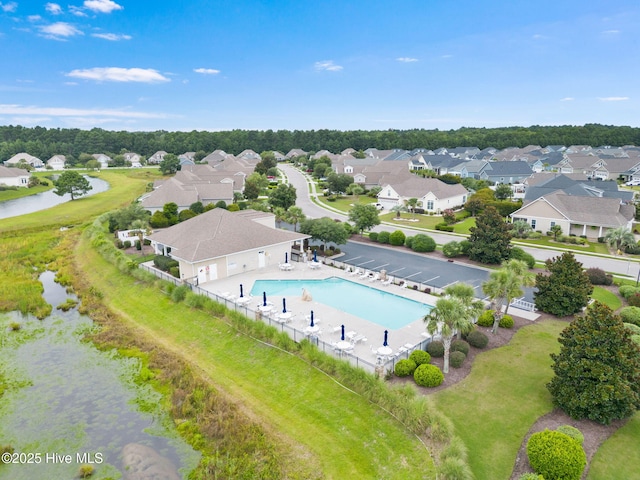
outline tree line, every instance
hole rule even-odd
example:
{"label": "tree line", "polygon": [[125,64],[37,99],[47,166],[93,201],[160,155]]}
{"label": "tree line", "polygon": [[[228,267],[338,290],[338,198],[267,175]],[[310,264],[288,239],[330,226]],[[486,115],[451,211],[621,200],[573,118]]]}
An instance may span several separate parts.
{"label": "tree line", "polygon": [[318,130],[251,130],[171,132],[162,130],[150,132],[111,131],[95,128],[90,130],[13,126],[0,126],[0,162],[18,153],[25,152],[45,160],[56,154],[78,157],[82,153],[102,153],[114,155],[129,151],[148,157],[161,150],[177,155],[190,151],[207,154],[217,149],[236,155],[247,148],[257,152],[270,151],[279,151],[285,154],[293,148],[300,148],[308,152],[314,152],[325,149],[337,154],[347,148],[362,150],[369,148],[411,150],[417,148],[436,149],[442,147],[494,147],[498,149],[531,145],[574,145],[609,146],[640,145],[640,127],[587,124],[582,126],[542,126],[487,128],[462,128],[454,130],[422,129],[398,130],[358,130],[346,131],[322,129]]}

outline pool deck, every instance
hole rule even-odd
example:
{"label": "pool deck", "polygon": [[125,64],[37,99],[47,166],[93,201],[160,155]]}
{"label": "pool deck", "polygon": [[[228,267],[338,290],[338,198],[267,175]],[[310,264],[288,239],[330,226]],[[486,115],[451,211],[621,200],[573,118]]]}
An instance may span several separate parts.
{"label": "pool deck", "polygon": [[[284,271],[275,265],[199,285],[203,289],[220,296],[225,297],[232,295],[231,299],[236,300],[240,293],[240,284],[242,284],[244,295],[248,296],[256,280],[316,280],[337,277],[430,305],[434,305],[438,297],[419,291],[392,284],[385,286],[379,281],[370,281],[348,273],[339,268],[323,264],[320,268],[313,269],[303,262],[298,263],[294,262],[292,271]],[[341,333],[341,325],[345,325],[345,332],[355,332],[366,337],[366,341],[361,341],[356,343],[352,354],[368,362],[375,363],[378,356],[374,351],[383,345],[385,327],[313,300],[309,301],[302,300],[302,293],[298,296],[286,296],[287,311],[292,312],[293,316],[287,324],[302,332],[309,323],[305,318],[313,309],[315,322],[320,328],[318,339],[329,344],[340,341]],[[430,337],[425,331],[425,325],[421,318],[416,320],[398,329],[388,329],[388,345],[392,348],[394,353],[398,353],[401,347],[418,344]],[[282,311],[282,297],[268,297],[267,301],[274,302],[274,311],[268,315],[273,318]],[[262,296],[253,297],[246,305],[250,310],[256,310],[262,303]],[[510,313],[533,320],[538,316],[510,307]],[[407,358],[403,355],[395,358]],[[309,291],[312,297],[314,291]]]}

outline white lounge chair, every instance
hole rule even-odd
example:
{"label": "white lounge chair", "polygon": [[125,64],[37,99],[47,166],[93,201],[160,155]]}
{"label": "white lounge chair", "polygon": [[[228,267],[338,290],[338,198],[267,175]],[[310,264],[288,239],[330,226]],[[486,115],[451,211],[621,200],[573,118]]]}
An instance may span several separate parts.
{"label": "white lounge chair", "polygon": [[393,282],[393,278],[392,277],[388,277],[387,279],[381,282],[382,287],[383,286],[387,286],[389,285]]}
{"label": "white lounge chair", "polygon": [[362,280],[366,279],[365,278],[369,277],[370,273],[366,271],[362,271],[364,272],[358,277]]}
{"label": "white lounge chair", "polygon": [[362,274],[362,272],[360,268],[356,267],[354,270],[349,273],[350,276],[354,276]]}
{"label": "white lounge chair", "polygon": [[370,282],[374,282],[379,280],[380,278],[380,274],[376,272],[376,273],[370,276],[368,280]]}

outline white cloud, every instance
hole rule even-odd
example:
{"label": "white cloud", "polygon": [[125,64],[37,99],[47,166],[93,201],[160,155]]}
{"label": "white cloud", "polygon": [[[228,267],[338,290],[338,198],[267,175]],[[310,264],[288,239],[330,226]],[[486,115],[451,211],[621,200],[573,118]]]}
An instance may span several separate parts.
{"label": "white cloud", "polygon": [[152,69],[111,67],[102,68],[98,67],[89,69],[77,69],[68,73],[66,76],[88,80],[122,82],[131,82],[152,83],[166,82],[171,81],[156,70]]}
{"label": "white cloud", "polygon": [[326,61],[315,62],[314,66],[317,71],[340,71],[344,68],[342,66],[334,64],[334,62],[330,60]]}
{"label": "white cloud", "polygon": [[58,15],[62,13],[62,9],[61,6],[55,3],[47,3],[45,6],[46,11],[53,15]]}
{"label": "white cloud", "polygon": [[441,55],[441,58],[446,59],[451,58],[454,56],[450,54],[443,54],[445,55]]}
{"label": "white cloud", "polygon": [[124,34],[104,33],[95,33],[91,35],[91,36],[111,41],[130,40],[132,37],[129,35]]}
{"label": "white cloud", "polygon": [[87,15],[83,10],[81,7],[73,6],[69,6],[69,8],[70,12],[77,16],[84,17],[88,16]]}
{"label": "white cloud", "polygon": [[134,111],[126,109],[82,109],[59,107],[49,107],[27,106],[16,104],[0,104],[0,114],[5,115],[27,115],[31,116],[36,115],[40,116],[61,117],[82,117],[87,116],[131,118],[168,118],[169,116],[165,114]]}
{"label": "white cloud", "polygon": [[569,101],[573,101],[574,99],[574,97],[565,97],[559,100],[563,102]]}
{"label": "white cloud", "polygon": [[102,13],[110,13],[115,10],[121,10],[125,8],[111,0],[84,0],[84,7],[92,11]]}
{"label": "white cloud", "polygon": [[26,17],[29,22],[38,22],[42,20],[42,17],[39,15],[30,15]]}
{"label": "white cloud", "polygon": [[599,100],[602,101],[608,101],[606,102],[613,101],[625,101],[629,100],[629,97],[625,97],[627,96],[623,97],[599,97]]}
{"label": "white cloud", "polygon": [[216,75],[220,73],[220,70],[208,68],[196,68],[198,69],[194,69],[194,72],[207,75]]}
{"label": "white cloud", "polygon": [[11,13],[16,11],[18,6],[19,5],[15,2],[4,3],[0,2],[0,7],[4,12]]}
{"label": "white cloud", "polygon": [[46,38],[55,39],[61,39],[78,35],[82,35],[83,33],[72,25],[68,23],[64,22],[59,22],[40,27],[40,31]]}
{"label": "white cloud", "polygon": [[615,35],[621,33],[619,32],[621,31],[613,29],[615,30],[608,30],[601,32],[602,34],[609,35]]}
{"label": "white cloud", "polygon": [[418,60],[417,58],[405,57],[399,57],[395,59],[400,62],[407,63],[418,62]]}

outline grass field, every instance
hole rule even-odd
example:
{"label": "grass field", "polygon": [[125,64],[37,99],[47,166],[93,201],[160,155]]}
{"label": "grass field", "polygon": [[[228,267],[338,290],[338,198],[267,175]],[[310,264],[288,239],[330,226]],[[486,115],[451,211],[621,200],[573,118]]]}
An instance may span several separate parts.
{"label": "grass field", "polygon": [[608,290],[601,287],[595,286],[593,292],[591,296],[594,300],[597,300],[606,305],[614,311],[618,309],[622,306],[622,302],[620,298],[616,295]]}
{"label": "grass field", "polygon": [[638,448],[640,440],[640,412],[637,412],[627,423],[610,437],[599,449],[593,458],[587,479],[594,480],[629,479],[638,478],[640,470],[640,448]]}

